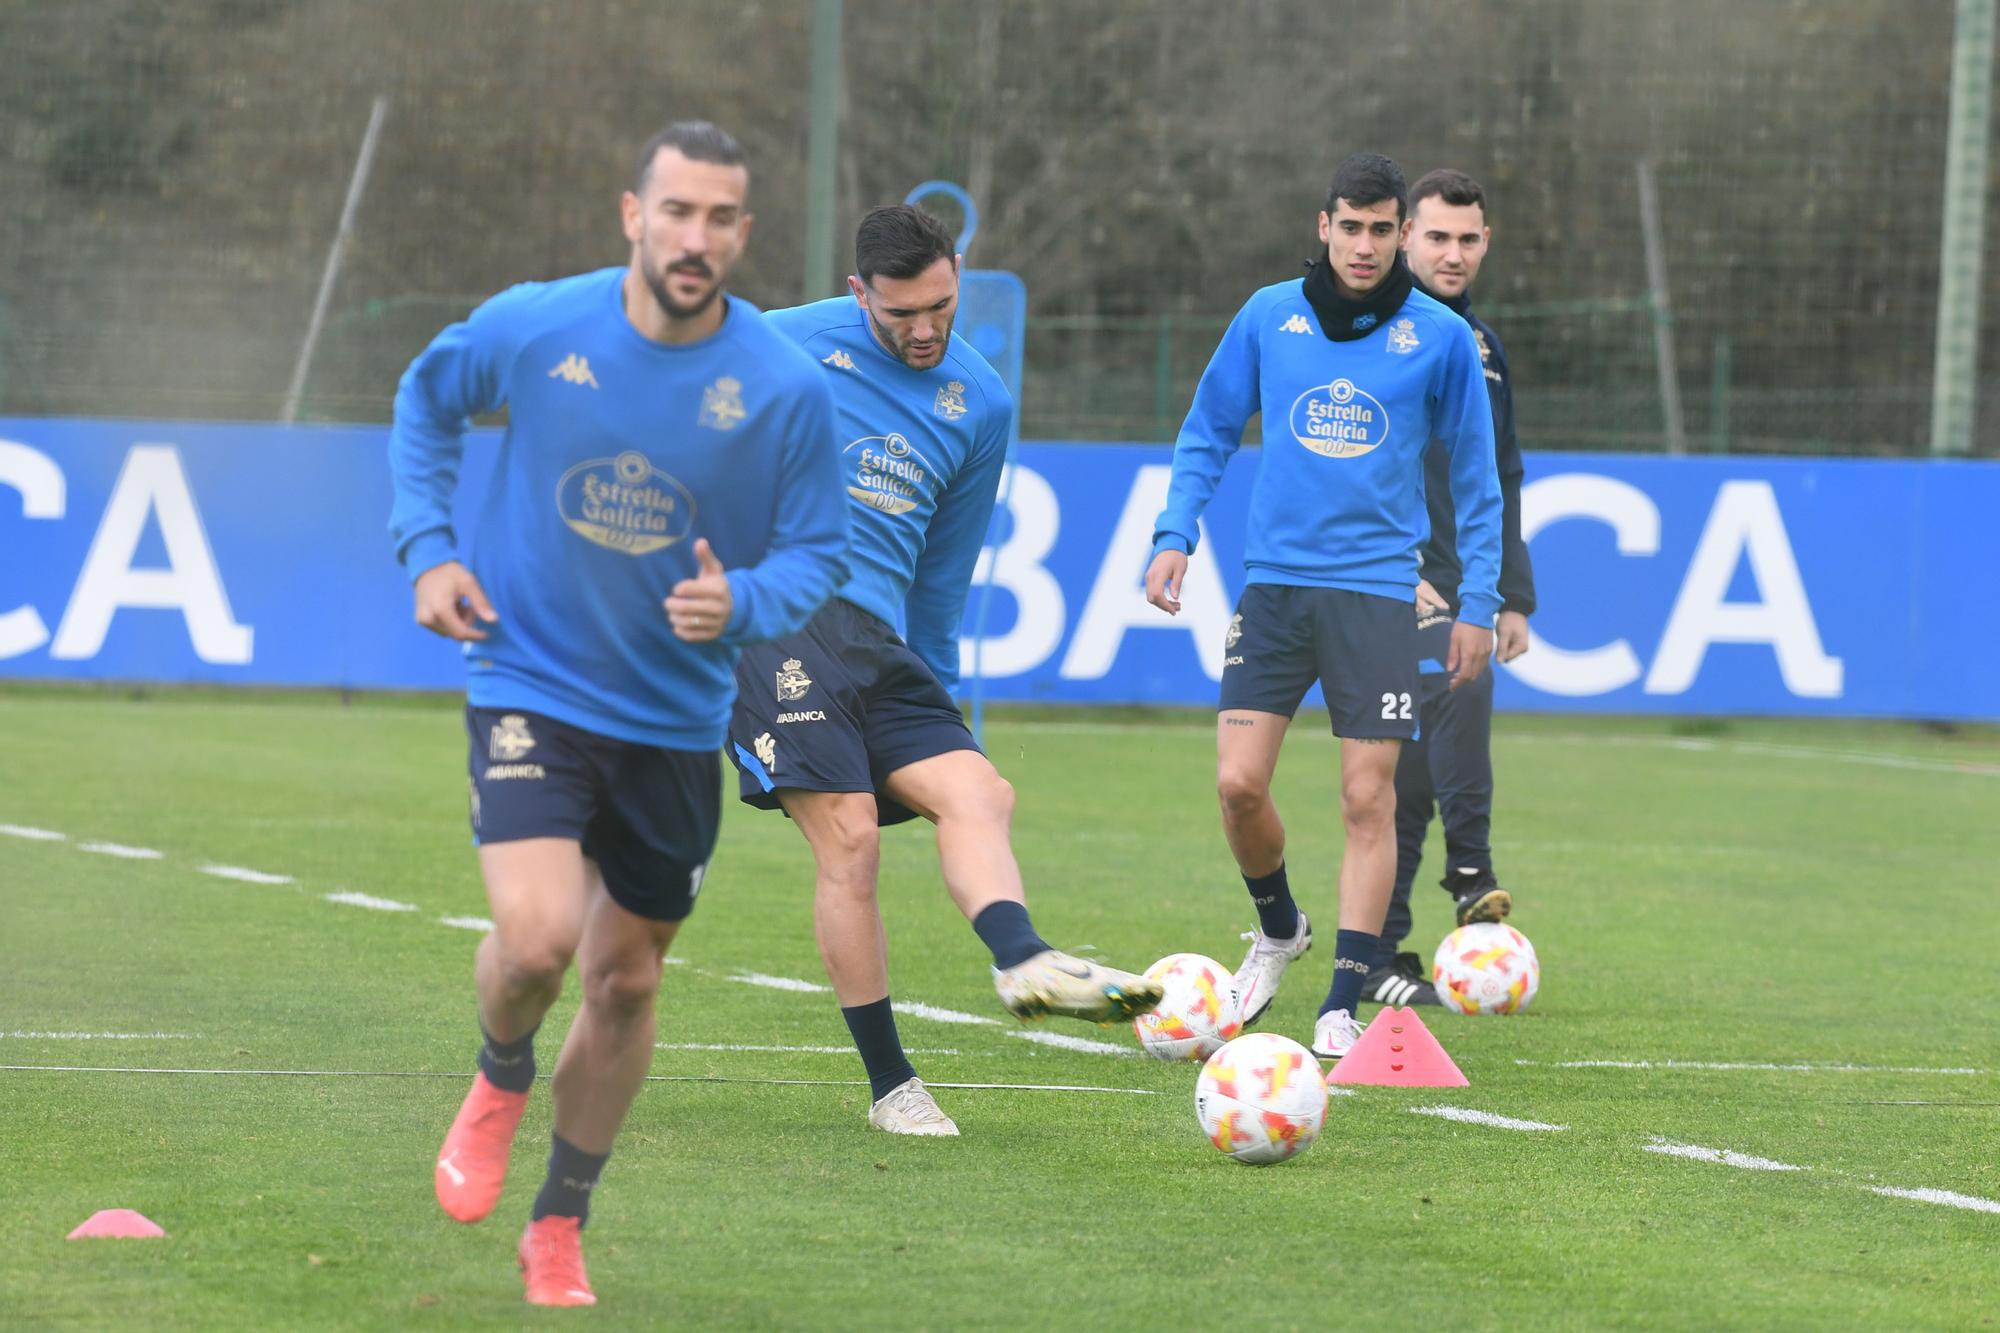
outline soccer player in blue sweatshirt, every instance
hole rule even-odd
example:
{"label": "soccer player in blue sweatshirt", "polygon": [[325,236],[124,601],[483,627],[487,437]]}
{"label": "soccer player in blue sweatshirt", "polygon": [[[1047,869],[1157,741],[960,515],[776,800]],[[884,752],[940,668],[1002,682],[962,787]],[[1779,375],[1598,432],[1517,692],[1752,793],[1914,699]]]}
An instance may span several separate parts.
{"label": "soccer player in blue sweatshirt", "polygon": [[[1453,896],[1457,924],[1502,920],[1512,909],[1511,895],[1496,881],[1489,842],[1493,779],[1491,748],[1492,673],[1456,690],[1448,689],[1441,665],[1462,575],[1445,455],[1435,446],[1425,455],[1430,534],[1422,549],[1419,625],[1422,735],[1401,748],[1396,769],[1397,870],[1382,943],[1363,998],[1394,1005],[1439,1004],[1424,958],[1397,949],[1411,932],[1410,896],[1434,805],[1444,824],[1447,865],[1440,885]],[[1507,356],[1495,332],[1471,311],[1469,292],[1491,245],[1485,198],[1481,185],[1462,172],[1443,168],[1426,174],[1411,186],[1412,224],[1404,252],[1419,288],[1467,319],[1477,341],[1494,423],[1497,468],[1503,496],[1502,548],[1494,657],[1504,664],[1529,650],[1528,617],[1536,607],[1531,556],[1521,536],[1520,493],[1524,469],[1516,436]]]}
{"label": "soccer player in blue sweatshirt", "polygon": [[1176,445],[1168,502],[1156,523],[1155,554],[1145,577],[1148,600],[1173,614],[1204,509],[1250,417],[1262,412],[1264,445],[1251,500],[1245,588],[1225,640],[1218,724],[1218,783],[1225,833],[1260,918],[1236,982],[1247,1024],[1267,1010],[1286,966],[1311,946],[1311,928],[1288,889],[1282,826],[1269,785],[1291,716],[1316,678],[1322,685],[1341,753],[1341,805],[1345,833],[1333,982],[1314,1027],[1312,1049],[1338,1059],[1360,1038],[1355,1011],[1377,952],[1395,869],[1393,778],[1399,746],[1418,732],[1417,552],[1427,530],[1422,458],[1433,438],[1445,449],[1464,565],[1461,604],[1445,661],[1455,688],[1479,678],[1491,651],[1501,515],[1490,414],[1472,330],[1458,316],[1416,290],[1398,247],[1407,229],[1404,179],[1393,160],[1362,152],[1340,164],[1317,222],[1324,249],[1304,277],[1257,291],[1232,321],[1201,380]]}
{"label": "soccer player in blue sweatshirt", "polygon": [[[679,122],[646,145],[621,209],[631,254],[626,266],[506,290],[439,335],[402,377],[390,445],[395,549],[413,579],[417,621],[465,646],[472,828],[495,928],[479,946],[476,974],[483,1039],[475,1079],[435,1163],[435,1193],[452,1219],[475,1223],[494,1208],[535,1074],[534,1034],[576,960],[583,999],[554,1068],[554,1151],[518,1252],[531,1304],[593,1304],[579,1242],[593,1188],[651,1061],[662,959],[703,884],[719,821],[720,758],[741,646],[797,629],[844,577],[848,517],[840,500],[832,401],[817,367],[723,285],[749,234],[748,169],[737,141],[706,122]],[[506,405],[510,417],[487,493],[461,534],[452,510],[468,417]]]}
{"label": "soccer player in blue sweatshirt", "polygon": [[992,954],[996,988],[1006,1008],[1024,1019],[1052,1012],[1100,1022],[1148,1011],[1162,998],[1160,984],[1050,949],[1031,924],[1009,835],[1014,792],[978,747],[950,694],[959,670],[959,626],[973,571],[994,506],[1014,407],[1003,381],[971,346],[953,335],[961,266],[952,236],[934,217],[901,204],[873,210],[858,227],[851,295],[772,313],[765,319],[804,349],[832,384],[842,443],[835,494],[852,509],[851,578],[802,631],[743,654],[729,739],[746,803],[787,813],[811,844],[816,864],[814,918],[821,955],[871,1083],[870,1125],[895,1134],[956,1135],[957,1128],[918,1078],[899,1041],[888,990],[886,943],[876,897],[880,828],[920,815],[933,822],[945,887]]}

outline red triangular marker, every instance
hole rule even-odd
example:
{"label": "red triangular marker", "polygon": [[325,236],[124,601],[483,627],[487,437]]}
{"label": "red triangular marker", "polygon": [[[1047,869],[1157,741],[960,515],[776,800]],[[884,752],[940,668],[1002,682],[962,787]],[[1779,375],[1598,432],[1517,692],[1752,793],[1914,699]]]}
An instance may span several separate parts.
{"label": "red triangular marker", "polygon": [[161,1237],[166,1234],[160,1227],[134,1209],[101,1209],[70,1233],[68,1239],[99,1237],[130,1238],[146,1238]]}
{"label": "red triangular marker", "polygon": [[1467,1087],[1469,1082],[1412,1008],[1384,1008],[1368,1025],[1356,1045],[1334,1065],[1327,1077],[1328,1083],[1410,1087]]}

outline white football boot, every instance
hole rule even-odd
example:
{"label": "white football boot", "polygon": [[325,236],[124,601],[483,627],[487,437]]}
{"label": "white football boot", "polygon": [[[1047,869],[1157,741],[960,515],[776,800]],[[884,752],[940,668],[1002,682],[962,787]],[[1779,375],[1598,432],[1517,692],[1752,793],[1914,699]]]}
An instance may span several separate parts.
{"label": "white football boot", "polygon": [[1358,1023],[1348,1010],[1336,1009],[1320,1015],[1315,1024],[1311,1048],[1314,1054],[1322,1058],[1336,1060],[1346,1055],[1358,1041],[1366,1027]]}
{"label": "white football boot", "polygon": [[959,1136],[959,1128],[941,1109],[919,1078],[914,1077],[899,1085],[873,1104],[868,1114],[868,1121],[871,1126],[890,1133],[920,1136]]}
{"label": "white football boot", "polygon": [[1310,949],[1312,941],[1311,928],[1305,913],[1301,909],[1296,933],[1289,939],[1273,940],[1259,929],[1244,933],[1241,937],[1252,942],[1243,962],[1234,975],[1233,983],[1239,999],[1243,1026],[1247,1029],[1261,1017],[1275,998],[1280,980],[1286,968]]}
{"label": "white football boot", "polygon": [[1051,1014],[1104,1024],[1131,1019],[1154,1010],[1165,996],[1163,984],[1146,977],[1114,969],[1051,948],[1007,969],[994,969],[994,986],[1006,1010],[1025,1021]]}

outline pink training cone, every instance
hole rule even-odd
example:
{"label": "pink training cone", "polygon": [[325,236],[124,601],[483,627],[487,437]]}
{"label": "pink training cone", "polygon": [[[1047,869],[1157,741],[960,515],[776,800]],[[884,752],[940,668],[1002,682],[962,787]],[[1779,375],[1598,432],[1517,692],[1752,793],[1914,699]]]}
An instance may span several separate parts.
{"label": "pink training cone", "polygon": [[1463,1087],[1470,1083],[1412,1008],[1385,1008],[1369,1023],[1360,1039],[1327,1075],[1327,1083],[1409,1087]]}
{"label": "pink training cone", "polygon": [[120,1208],[100,1210],[72,1231],[67,1238],[71,1240],[98,1237],[125,1238],[149,1238],[164,1237],[164,1230],[136,1210]]}

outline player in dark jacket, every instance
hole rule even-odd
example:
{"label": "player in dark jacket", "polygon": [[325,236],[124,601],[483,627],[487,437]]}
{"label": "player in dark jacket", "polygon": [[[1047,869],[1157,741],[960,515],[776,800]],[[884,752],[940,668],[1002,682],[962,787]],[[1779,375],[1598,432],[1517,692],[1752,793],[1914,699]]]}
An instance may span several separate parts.
{"label": "player in dark jacket", "polygon": [[[1397,951],[1411,929],[1410,895],[1434,806],[1441,814],[1446,836],[1446,868],[1440,885],[1454,897],[1457,924],[1501,920],[1511,909],[1511,897],[1495,878],[1489,836],[1493,780],[1490,750],[1493,682],[1491,673],[1453,689],[1442,665],[1462,579],[1456,520],[1444,450],[1434,441],[1426,455],[1426,492],[1431,534],[1421,551],[1423,587],[1419,594],[1421,736],[1403,746],[1395,774],[1397,866],[1393,895],[1364,998],[1392,1005],[1438,1003],[1420,955]],[[1463,317],[1475,333],[1492,410],[1496,460],[1503,501],[1501,566],[1498,583],[1501,607],[1495,622],[1495,660],[1504,663],[1519,657],[1530,645],[1526,619],[1535,610],[1532,565],[1521,531],[1522,462],[1515,430],[1511,384],[1505,351],[1493,330],[1471,311],[1467,293],[1487,252],[1490,236],[1482,187],[1462,172],[1443,168],[1423,176],[1411,188],[1412,225],[1405,247],[1407,261],[1421,289]]]}

